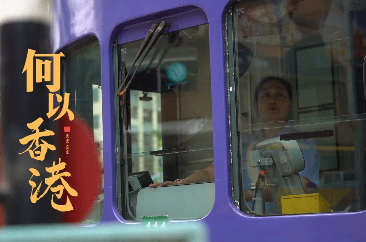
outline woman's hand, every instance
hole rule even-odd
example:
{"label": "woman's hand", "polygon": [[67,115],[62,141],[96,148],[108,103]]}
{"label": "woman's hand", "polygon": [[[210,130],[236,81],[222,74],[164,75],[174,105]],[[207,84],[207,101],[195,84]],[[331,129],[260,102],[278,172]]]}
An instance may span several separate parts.
{"label": "woman's hand", "polygon": [[152,184],[149,185],[150,188],[162,187],[167,186],[174,186],[182,184],[185,184],[184,180],[182,179],[178,181],[168,181],[160,183]]}
{"label": "woman's hand", "polygon": [[204,169],[200,170],[189,176],[183,179],[178,180],[173,182],[174,181],[168,181],[149,185],[150,188],[154,188],[162,186],[173,186],[183,184],[188,184],[197,183],[210,182],[214,181],[214,164],[211,164]]}

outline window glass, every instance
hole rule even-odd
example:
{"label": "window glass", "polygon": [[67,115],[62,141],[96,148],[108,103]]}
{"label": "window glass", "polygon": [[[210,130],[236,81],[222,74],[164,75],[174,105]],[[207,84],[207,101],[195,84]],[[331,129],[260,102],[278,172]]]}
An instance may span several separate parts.
{"label": "window glass", "polygon": [[231,132],[240,135],[231,137],[233,158],[233,197],[239,209],[254,216],[359,211],[365,209],[365,93],[363,74],[365,69],[366,37],[364,17],[366,13],[365,1],[311,0],[295,1],[286,0],[274,1],[249,1],[237,1],[227,14],[228,32],[228,57],[229,71],[235,75],[229,75]]}
{"label": "window glass", "polygon": [[[150,188],[149,184],[170,181],[186,178],[194,173],[203,169],[213,163],[213,146],[211,92],[210,78],[208,25],[206,24],[164,34],[154,46],[139,68],[127,92],[118,102],[119,109],[116,114],[117,130],[117,143],[121,144],[120,164],[121,184],[120,200],[121,212],[126,219],[141,221],[143,216],[149,216],[168,215],[169,219],[194,219],[204,217],[212,208],[214,197],[214,183],[206,183]],[[130,68],[143,40],[140,40],[118,45],[118,67],[119,85]],[[202,197],[201,201],[197,203],[197,196]],[[136,67],[131,70],[132,74]]]}
{"label": "window glass", "polygon": [[[93,132],[94,140],[97,145],[99,152],[100,165],[103,169],[103,135],[102,112],[102,100],[101,77],[101,62],[100,47],[97,40],[93,40],[76,49],[66,54],[62,66],[63,70],[62,75],[64,92],[70,93],[69,108],[72,112],[85,121]],[[104,185],[103,176],[102,174],[100,195],[95,202],[94,208],[84,222],[87,223],[96,223],[100,221],[103,212],[104,200]]]}

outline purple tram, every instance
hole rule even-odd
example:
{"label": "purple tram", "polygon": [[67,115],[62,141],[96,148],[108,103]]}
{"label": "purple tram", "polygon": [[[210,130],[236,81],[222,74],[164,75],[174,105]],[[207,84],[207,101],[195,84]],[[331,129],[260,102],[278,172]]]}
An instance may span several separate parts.
{"label": "purple tram", "polygon": [[[70,94],[70,109],[85,119],[93,130],[95,142],[99,144],[101,163],[104,170],[102,190],[93,213],[87,220],[92,223],[117,222],[124,226],[153,226],[145,219],[161,218],[154,225],[165,226],[164,218],[170,223],[205,223],[211,241],[366,241],[366,233],[362,231],[366,220],[365,175],[365,117],[366,0],[239,0],[196,1],[182,0],[171,1],[117,0],[56,0],[53,4],[52,41],[54,53],[64,52],[65,57],[62,63],[62,90]],[[283,101],[287,108],[274,106],[265,111],[264,104],[266,98],[276,105]],[[148,187],[152,183],[159,183],[184,179],[166,186]],[[273,81],[258,87],[258,83],[267,77]],[[287,88],[272,79],[286,80]],[[207,172],[209,166],[212,174],[207,177],[199,173]],[[270,190],[270,198],[265,199],[265,192]]]}

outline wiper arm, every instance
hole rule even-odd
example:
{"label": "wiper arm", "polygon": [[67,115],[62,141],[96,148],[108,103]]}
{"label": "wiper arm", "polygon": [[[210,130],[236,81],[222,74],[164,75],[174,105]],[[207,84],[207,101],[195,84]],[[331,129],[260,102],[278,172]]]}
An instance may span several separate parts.
{"label": "wiper arm", "polygon": [[[143,61],[157,41],[160,37],[165,31],[166,27],[172,26],[164,21],[162,21],[157,27],[157,24],[153,24],[151,28],[148,32],[137,54],[131,67],[124,80],[120,86],[116,95],[120,98],[121,97],[125,94],[133,79]],[[130,73],[140,56],[141,56],[141,58],[130,80],[124,88],[123,87],[127,80]]]}

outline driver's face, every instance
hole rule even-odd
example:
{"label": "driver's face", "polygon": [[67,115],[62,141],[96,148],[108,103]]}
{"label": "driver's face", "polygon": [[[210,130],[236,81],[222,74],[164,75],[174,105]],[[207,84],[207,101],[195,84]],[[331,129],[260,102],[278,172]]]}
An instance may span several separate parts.
{"label": "driver's face", "polygon": [[286,89],[284,85],[277,81],[269,81],[264,84],[259,94],[258,101],[256,105],[263,122],[267,122],[286,121],[292,106],[292,102]]}

